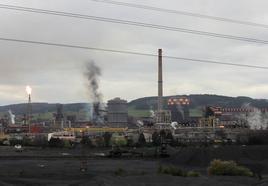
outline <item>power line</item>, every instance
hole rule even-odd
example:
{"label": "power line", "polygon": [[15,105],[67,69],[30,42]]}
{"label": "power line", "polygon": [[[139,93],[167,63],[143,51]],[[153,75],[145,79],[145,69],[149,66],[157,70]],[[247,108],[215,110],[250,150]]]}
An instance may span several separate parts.
{"label": "power line", "polygon": [[268,25],[264,24],[257,23],[248,21],[244,21],[227,18],[214,16],[207,15],[195,13],[184,11],[175,10],[162,8],[144,5],[131,3],[121,2],[110,0],[92,0],[90,1],[105,3],[110,4],[123,6],[141,9],[156,11],[161,12],[169,13],[187,16],[195,17],[213,20],[224,22],[236,23],[237,24],[252,26],[267,28],[268,28]]}
{"label": "power line", "polygon": [[[131,51],[118,50],[112,49],[107,49],[101,48],[91,47],[76,45],[66,44],[56,43],[37,41],[29,40],[25,40],[9,38],[0,38],[1,41],[15,42],[22,43],[33,44],[40,45],[44,45],[60,47],[71,48],[81,49],[92,50],[103,52],[108,52],[112,53],[125,54],[136,55],[141,56],[156,57],[159,55],[154,54],[137,52]],[[260,66],[250,65],[240,64],[224,62],[208,60],[199,59],[180,57],[163,55],[164,58],[169,59],[179,60],[191,62],[200,63],[205,63],[219,65],[226,65],[230,66],[243,67],[259,69],[263,69],[268,70],[268,67],[264,66]]]}
{"label": "power line", "polygon": [[154,24],[124,20],[108,18],[104,17],[100,17],[87,15],[70,13],[66,12],[55,11],[42,9],[29,8],[27,7],[15,6],[0,4],[0,8],[5,9],[20,11],[36,13],[52,15],[68,17],[83,19],[93,20],[98,21],[113,23],[128,25],[132,25],[134,26],[152,28],[162,30],[174,31],[179,32],[198,35],[202,35],[211,37],[229,39],[243,41],[255,43],[266,44],[268,44],[268,41],[252,38],[236,36],[231,35],[221,34],[210,32],[195,30],[188,29],[176,27],[172,27]]}

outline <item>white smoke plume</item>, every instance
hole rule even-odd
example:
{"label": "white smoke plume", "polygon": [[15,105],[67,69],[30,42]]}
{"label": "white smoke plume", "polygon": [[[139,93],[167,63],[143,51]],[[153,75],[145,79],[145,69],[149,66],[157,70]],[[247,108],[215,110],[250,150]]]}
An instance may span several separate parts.
{"label": "white smoke plume", "polygon": [[249,113],[247,117],[247,121],[249,125],[250,129],[258,130],[262,129],[266,129],[267,127],[268,118],[267,113],[263,113],[258,109],[254,109],[254,111]]}
{"label": "white smoke plume", "polygon": [[250,110],[252,110],[252,112],[248,112],[247,114],[240,115],[239,118],[245,120],[249,126],[250,129],[255,130],[267,129],[268,127],[268,113],[262,113],[260,110],[260,109],[250,106],[250,104],[245,104],[241,107]]}
{"label": "white smoke plume", "polygon": [[13,111],[9,110],[8,111],[10,118],[11,124],[15,124],[15,115],[11,112]]}
{"label": "white smoke plume", "polygon": [[179,104],[177,104],[176,107],[177,111],[181,114],[183,121],[185,118],[184,111],[181,105]]}
{"label": "white smoke plume", "polygon": [[151,106],[149,111],[150,113],[150,117],[154,118],[155,116],[155,112]]}

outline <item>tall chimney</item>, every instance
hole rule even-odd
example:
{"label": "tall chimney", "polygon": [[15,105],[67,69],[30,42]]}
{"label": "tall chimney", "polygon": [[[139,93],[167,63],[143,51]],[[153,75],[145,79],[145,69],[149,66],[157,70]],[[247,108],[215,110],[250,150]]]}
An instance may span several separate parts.
{"label": "tall chimney", "polygon": [[31,94],[29,94],[28,97],[27,113],[27,119],[26,117],[28,126],[28,132],[30,133],[31,132],[30,128],[31,130],[31,121],[32,109],[31,98]]}
{"label": "tall chimney", "polygon": [[[163,86],[162,71],[162,49],[158,49],[158,112],[161,116],[160,112],[162,111],[162,103],[163,105],[162,101],[163,91]],[[159,118],[160,120],[162,119],[160,118]]]}

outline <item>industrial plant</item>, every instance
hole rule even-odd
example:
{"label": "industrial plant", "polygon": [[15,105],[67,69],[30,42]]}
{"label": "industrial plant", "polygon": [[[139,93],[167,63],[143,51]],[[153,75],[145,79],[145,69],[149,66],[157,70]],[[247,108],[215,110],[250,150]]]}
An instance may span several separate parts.
{"label": "industrial plant", "polygon": [[[163,60],[162,49],[158,49],[158,96],[138,99],[130,102],[120,97],[116,97],[104,103],[99,87],[99,77],[102,71],[93,61],[87,65],[85,76],[87,83],[87,88],[92,101],[89,103],[69,104],[68,109],[66,104],[53,104],[49,107],[45,107],[45,112],[41,114],[39,106],[43,103],[35,103],[34,88],[26,87],[25,104],[7,107],[6,113],[0,120],[0,146],[2,150],[0,156],[4,162],[2,166],[8,165],[1,175],[10,181],[10,176],[18,177],[16,183],[21,183],[22,179],[35,178],[36,185],[47,182],[47,174],[52,179],[64,179],[66,184],[70,184],[72,180],[83,179],[87,182],[97,175],[101,175],[101,179],[106,176],[110,176],[115,180],[119,177],[128,179],[132,175],[141,177],[152,176],[158,177],[162,174],[168,174],[179,177],[198,177],[210,170],[213,163],[234,166],[230,172],[221,174],[245,176],[251,176],[253,181],[257,178],[262,179],[263,174],[267,171],[265,162],[268,140],[268,121],[267,116],[268,108],[262,107],[254,107],[249,104],[230,104],[220,101],[216,104],[211,104],[202,99],[197,99],[198,95],[179,95],[164,96],[163,83]],[[232,161],[226,160],[234,160],[248,168],[238,166]],[[19,162],[21,166],[14,168],[10,165],[17,165]],[[238,174],[236,169],[246,171]],[[17,107],[21,107],[22,112],[18,112]],[[97,185],[103,185],[97,181]],[[168,180],[163,185],[167,185]]]}
{"label": "industrial plant", "polygon": [[267,135],[267,120],[260,118],[268,111],[267,107],[259,109],[250,107],[230,108],[220,107],[216,105],[208,105],[200,109],[201,113],[194,115],[190,113],[192,101],[189,96],[173,96],[163,97],[162,49],[158,49],[158,90],[157,103],[150,116],[145,117],[141,116],[134,117],[128,115],[128,102],[118,97],[110,100],[105,105],[101,99],[102,96],[98,89],[98,77],[101,73],[100,69],[93,63],[87,66],[87,70],[86,77],[88,81],[88,86],[94,101],[85,111],[89,117],[85,117],[85,119],[80,119],[73,115],[65,115],[63,105],[59,104],[56,105],[56,111],[49,121],[33,122],[32,104],[32,88],[27,85],[26,90],[28,100],[24,116],[16,119],[14,113],[9,109],[9,119],[1,119],[1,138],[4,144],[9,144],[12,139],[22,140],[23,138],[38,139],[42,138],[48,141],[54,138],[65,140],[75,143],[80,143],[83,138],[88,138],[94,142],[107,133],[111,134],[114,138],[123,139],[126,141],[130,141],[134,144],[138,144],[139,135],[143,134],[146,142],[151,143],[153,140],[153,134],[165,131],[172,134],[173,140],[180,144],[227,142],[232,143],[246,143],[252,134]]}

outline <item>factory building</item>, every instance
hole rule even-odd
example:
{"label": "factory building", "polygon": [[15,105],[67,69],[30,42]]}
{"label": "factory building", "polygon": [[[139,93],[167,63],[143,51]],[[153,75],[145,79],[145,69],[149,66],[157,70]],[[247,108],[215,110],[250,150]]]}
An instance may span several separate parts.
{"label": "factory building", "polygon": [[119,98],[114,98],[116,99],[109,100],[107,106],[108,124],[108,126],[113,127],[127,127],[128,123],[128,110],[127,101]]}
{"label": "factory building", "polygon": [[189,115],[189,106],[190,102],[189,98],[185,97],[172,97],[168,99],[168,109],[170,110],[171,114],[171,120],[174,122],[183,123],[190,120]]}

